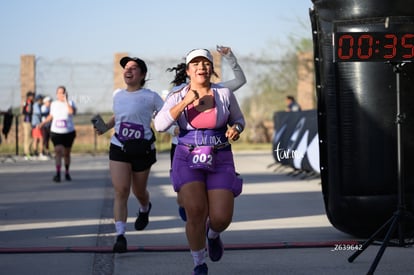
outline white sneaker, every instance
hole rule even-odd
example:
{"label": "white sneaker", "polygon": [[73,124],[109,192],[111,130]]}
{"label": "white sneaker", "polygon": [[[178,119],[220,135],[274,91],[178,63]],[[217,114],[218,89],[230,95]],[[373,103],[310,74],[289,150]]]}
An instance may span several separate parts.
{"label": "white sneaker", "polygon": [[45,155],[41,154],[38,156],[38,160],[49,160],[49,157]]}

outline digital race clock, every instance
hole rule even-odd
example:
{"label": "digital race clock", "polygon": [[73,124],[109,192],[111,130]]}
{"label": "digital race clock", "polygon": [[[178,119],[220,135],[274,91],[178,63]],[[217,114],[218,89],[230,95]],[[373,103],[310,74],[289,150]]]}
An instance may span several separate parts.
{"label": "digital race clock", "polygon": [[395,62],[410,61],[414,60],[414,31],[412,32],[337,32],[333,34],[334,54],[334,62],[345,62],[349,61],[364,62],[372,61],[379,62]]}

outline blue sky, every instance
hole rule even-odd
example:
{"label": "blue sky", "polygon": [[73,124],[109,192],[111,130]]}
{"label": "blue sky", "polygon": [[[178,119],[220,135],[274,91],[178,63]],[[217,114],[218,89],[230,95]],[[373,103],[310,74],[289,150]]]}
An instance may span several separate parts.
{"label": "blue sky", "polygon": [[[289,48],[288,37],[311,38],[309,10],[312,6],[312,0],[269,1],[227,0],[192,1],[187,0],[12,0],[0,1],[0,36],[2,42],[0,48],[0,109],[20,106],[20,92],[19,69],[21,55],[32,54],[36,56],[36,92],[53,96],[57,85],[65,85],[76,100],[81,111],[96,110],[107,110],[111,108],[111,95],[113,90],[112,75],[112,64],[115,53],[125,53],[143,58],[149,66],[149,81],[147,87],[158,92],[169,88],[172,74],[167,74],[165,69],[181,62],[188,51],[195,48],[214,49],[217,44],[231,46],[246,74],[249,82],[237,92],[240,99],[252,93],[251,87],[258,69],[253,63],[243,63],[247,56],[249,60],[264,56],[274,59],[280,57]],[[223,70],[221,76],[227,81],[232,75]]]}
{"label": "blue sky", "polygon": [[144,59],[162,56],[170,57],[174,56],[182,57],[190,50],[197,47],[212,48],[217,44],[230,45],[238,55],[255,55],[273,43],[284,43],[287,36],[311,37],[311,32],[302,25],[309,26],[309,8],[313,6],[311,0],[268,1],[262,0],[253,1],[237,0],[220,1],[216,0],[202,1],[178,0],[173,1],[165,0],[38,0],[9,0],[0,2],[0,36],[2,41],[0,55],[0,64],[19,64],[21,54],[32,54],[52,60],[61,58],[87,62],[101,60],[112,61],[114,52],[128,52],[140,56]]}

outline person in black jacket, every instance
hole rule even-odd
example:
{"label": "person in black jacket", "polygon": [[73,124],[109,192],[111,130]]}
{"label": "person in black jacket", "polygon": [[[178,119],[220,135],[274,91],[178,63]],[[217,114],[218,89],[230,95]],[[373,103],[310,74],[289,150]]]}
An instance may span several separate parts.
{"label": "person in black jacket", "polygon": [[34,98],[35,93],[31,91],[29,91],[26,95],[26,99],[23,103],[22,109],[23,119],[23,137],[24,155],[26,160],[30,160],[31,156],[30,147],[31,147],[32,139],[32,126],[31,122],[33,110]]}

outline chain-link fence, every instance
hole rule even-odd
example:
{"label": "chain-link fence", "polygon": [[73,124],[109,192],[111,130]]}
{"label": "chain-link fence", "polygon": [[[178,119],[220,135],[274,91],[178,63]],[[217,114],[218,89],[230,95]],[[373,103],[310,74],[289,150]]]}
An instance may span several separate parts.
{"label": "chain-link fence", "polygon": [[[113,78],[113,61],[109,57],[107,61],[97,62],[89,62],[73,61],[66,59],[50,60],[43,57],[36,57],[36,92],[40,94],[54,97],[56,89],[59,85],[63,85],[67,88],[70,98],[75,101],[80,113],[91,112],[107,112],[111,111],[112,98],[112,93],[114,89]],[[4,110],[10,107],[15,109],[21,107],[20,96],[20,64],[0,64],[0,110]],[[176,59],[170,58],[146,59],[149,70],[147,77],[147,87],[159,93],[171,87],[170,83],[175,74],[165,70],[183,61],[180,57]],[[253,93],[253,84],[259,75],[269,70],[269,67],[277,65],[280,61],[263,60],[258,58],[239,56],[238,60],[244,71],[247,79],[247,84],[238,90],[236,95],[240,102],[249,95]],[[225,60],[222,64],[222,73],[221,77],[223,81],[233,78],[233,74]]]}
{"label": "chain-link fence", "polygon": [[[64,59],[52,60],[42,57],[36,57],[36,93],[54,98],[56,88],[60,85],[66,86],[70,99],[74,101],[78,109],[78,115],[75,122],[78,130],[77,146],[84,146],[79,149],[89,153],[106,147],[109,138],[100,137],[96,139],[90,123],[90,118],[94,113],[109,114],[112,108],[112,95],[114,87],[113,59],[109,59],[101,62],[83,62]],[[15,117],[21,113],[20,90],[20,64],[0,64],[0,110],[3,111],[12,106]],[[262,75],[268,73],[278,67],[283,61],[258,58],[250,56],[238,56],[238,60],[246,75],[247,83],[236,92],[240,105],[248,97],[256,94],[255,85]],[[174,73],[165,71],[183,61],[183,59],[163,58],[156,59],[146,59],[149,70],[147,76],[147,87],[161,94],[163,90],[171,88],[170,82],[174,77]],[[8,146],[0,146],[0,152],[14,153],[18,148],[21,155],[22,138],[20,126],[14,122],[7,140],[3,137],[3,145],[8,143]],[[233,78],[233,74],[228,64],[223,60],[221,71],[221,80],[225,81]],[[268,141],[273,132],[271,121],[265,125],[267,135],[259,142]],[[271,118],[274,110],[262,110],[269,113],[268,117]],[[257,129],[253,129],[254,135],[257,136]],[[248,126],[256,123],[248,121]],[[250,131],[246,131],[246,135],[250,135]],[[162,136],[162,141],[167,138]]]}

